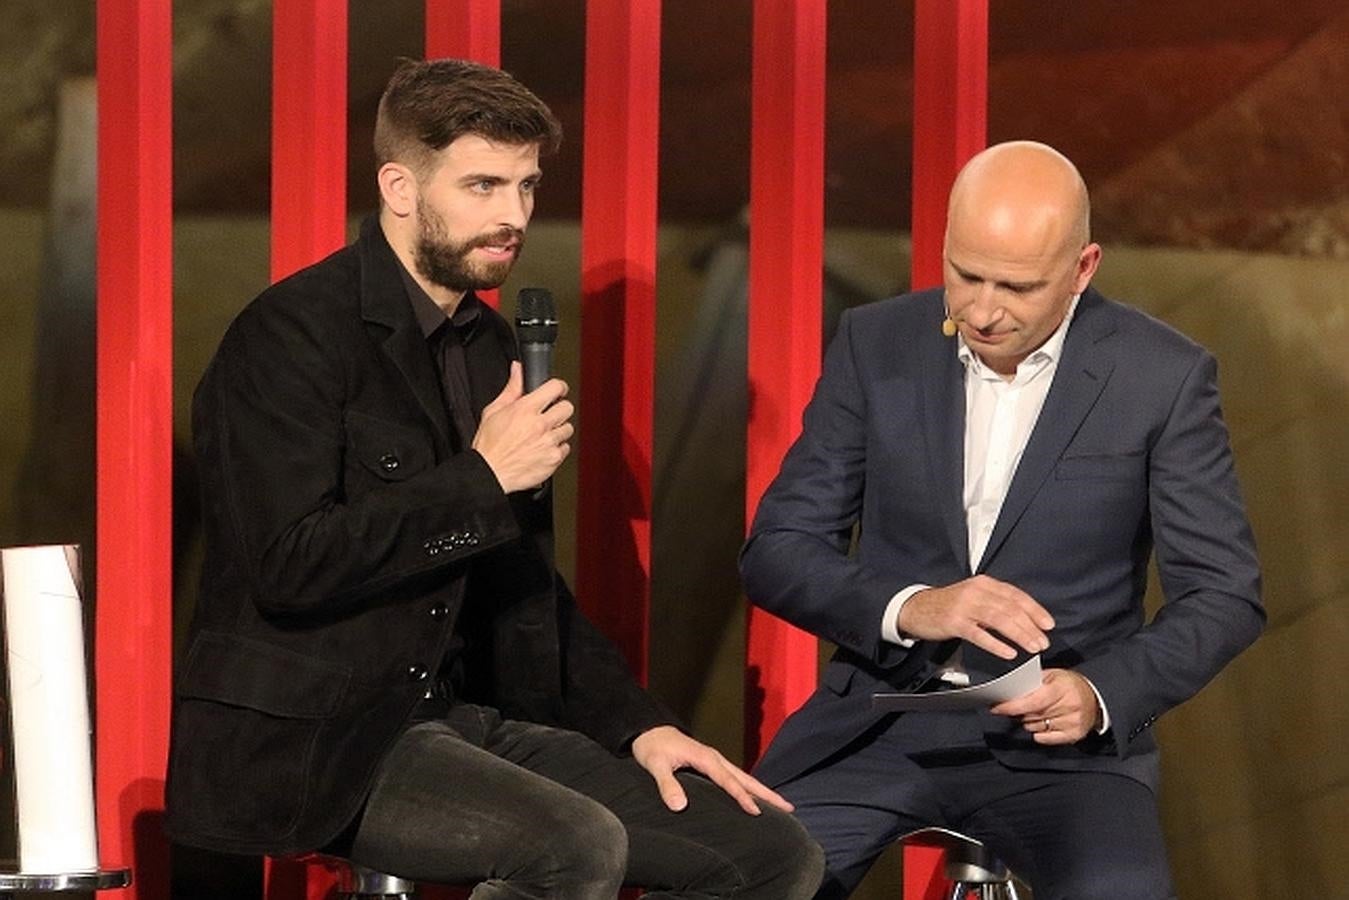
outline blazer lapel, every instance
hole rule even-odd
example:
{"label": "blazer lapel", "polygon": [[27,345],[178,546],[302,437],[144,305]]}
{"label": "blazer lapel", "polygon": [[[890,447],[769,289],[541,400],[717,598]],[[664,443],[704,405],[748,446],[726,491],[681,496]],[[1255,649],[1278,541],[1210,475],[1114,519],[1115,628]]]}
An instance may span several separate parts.
{"label": "blazer lapel", "polygon": [[950,542],[963,571],[970,571],[967,528],[963,504],[965,404],[962,367],[957,356],[955,339],[929,339],[924,345],[924,356],[922,360],[924,433],[927,437],[928,462],[930,482],[938,493],[938,505]]}
{"label": "blazer lapel", "polygon": [[1090,289],[1081,299],[1068,332],[1054,379],[1017,468],[977,571],[983,571],[1022,516],[1031,500],[1041,488],[1098,398],[1113,370],[1115,361],[1107,339],[1115,329],[1115,324],[1099,295]]}
{"label": "blazer lapel", "polygon": [[376,218],[372,216],[363,223],[360,240],[361,258],[361,302],[363,319],[390,329],[381,346],[381,350],[399,370],[432,426],[437,455],[442,458],[452,453],[449,424],[437,376],[421,330],[417,323],[398,268],[400,263],[385,238]]}

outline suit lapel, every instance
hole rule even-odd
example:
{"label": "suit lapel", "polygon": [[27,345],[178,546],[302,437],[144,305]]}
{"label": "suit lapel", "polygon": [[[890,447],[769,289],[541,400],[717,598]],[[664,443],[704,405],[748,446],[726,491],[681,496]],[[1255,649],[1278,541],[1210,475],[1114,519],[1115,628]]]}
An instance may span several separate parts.
{"label": "suit lapel", "polygon": [[983,571],[1021,518],[1031,500],[1042,487],[1098,398],[1113,370],[1115,361],[1108,338],[1115,329],[1115,323],[1099,294],[1089,290],[1081,299],[1065,340],[1063,352],[1050,389],[1017,468],[977,571]]}
{"label": "suit lapel", "polygon": [[398,268],[400,263],[385,238],[375,216],[363,222],[360,239],[361,263],[361,302],[363,319],[385,327],[388,332],[381,344],[381,350],[402,374],[418,404],[432,425],[437,454],[441,459],[452,452],[449,424],[437,376],[423,335],[416,319]]}
{"label": "suit lapel", "polygon": [[923,372],[924,433],[928,439],[927,447],[930,482],[939,493],[938,504],[952,548],[964,571],[970,571],[967,529],[963,503],[965,404],[962,366],[958,359],[954,338],[929,339],[924,345]]}

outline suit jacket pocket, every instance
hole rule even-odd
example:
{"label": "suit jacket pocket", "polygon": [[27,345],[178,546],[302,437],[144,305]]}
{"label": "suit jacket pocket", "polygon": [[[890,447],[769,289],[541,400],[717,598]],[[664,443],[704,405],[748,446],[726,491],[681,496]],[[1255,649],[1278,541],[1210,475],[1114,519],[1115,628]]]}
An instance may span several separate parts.
{"label": "suit jacket pocket", "polygon": [[837,695],[842,696],[847,693],[857,673],[857,669],[854,666],[836,661],[831,661],[826,666],[821,676],[821,684]]}
{"label": "suit jacket pocket", "polygon": [[1062,480],[1130,481],[1143,478],[1147,458],[1143,452],[1128,454],[1096,454],[1073,456],[1066,456],[1060,460],[1055,470],[1056,478]]}
{"label": "suit jacket pocket", "polygon": [[352,454],[361,467],[383,481],[394,482],[404,480],[431,467],[435,461],[430,435],[423,430],[403,422],[395,421],[348,409],[345,414],[346,429]]}
{"label": "suit jacket pocket", "polygon": [[346,691],[351,674],[348,668],[264,642],[203,630],[194,641],[178,681],[178,695],[183,698],[210,700],[251,709],[281,718],[310,719],[328,718],[336,712]]}
{"label": "suit jacket pocket", "polygon": [[180,676],[175,707],[173,749],[170,768],[170,824],[174,833],[193,842],[274,850],[290,848],[294,829],[311,800],[313,763],[326,719],[335,714],[347,692],[350,670],[267,643],[209,631],[197,635]]}

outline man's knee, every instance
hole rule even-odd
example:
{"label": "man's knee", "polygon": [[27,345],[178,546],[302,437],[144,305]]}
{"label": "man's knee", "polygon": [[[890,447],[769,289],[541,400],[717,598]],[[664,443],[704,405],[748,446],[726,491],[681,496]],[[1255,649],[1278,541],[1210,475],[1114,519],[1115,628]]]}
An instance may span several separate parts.
{"label": "man's knee", "polygon": [[585,798],[579,798],[554,823],[554,827],[546,839],[539,842],[525,871],[516,873],[517,878],[525,881],[548,884],[564,896],[598,896],[605,890],[616,892],[623,881],[628,855],[628,837],[625,828],[616,816],[601,805]]}
{"label": "man's knee", "polygon": [[813,897],[822,880],[825,867],[824,853],[817,842],[809,836],[803,825],[793,816],[773,810],[765,810],[764,814],[756,819],[754,824],[761,830],[760,840],[755,841],[752,855],[739,864],[751,888],[758,891],[749,895],[798,900]]}

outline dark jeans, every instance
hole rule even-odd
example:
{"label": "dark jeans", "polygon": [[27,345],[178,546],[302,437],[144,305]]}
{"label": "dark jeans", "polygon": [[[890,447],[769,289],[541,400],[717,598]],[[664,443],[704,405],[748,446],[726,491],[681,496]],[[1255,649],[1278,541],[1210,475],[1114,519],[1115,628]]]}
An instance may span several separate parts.
{"label": "dark jeans", "polygon": [[442,720],[420,723],[407,730],[384,760],[351,847],[350,857],[363,865],[418,881],[447,884],[478,884],[472,898],[551,898],[611,900],[624,882],[648,888],[648,897],[786,900],[812,897],[823,871],[822,853],[793,817],[765,807],[762,816],[746,815],[719,787],[686,772],[678,775],[689,796],[689,807],[677,814],[666,809],[650,776],[629,758],[617,757],[579,733],[503,719],[492,709],[459,704]]}

